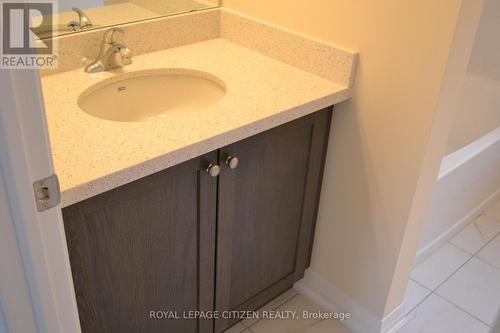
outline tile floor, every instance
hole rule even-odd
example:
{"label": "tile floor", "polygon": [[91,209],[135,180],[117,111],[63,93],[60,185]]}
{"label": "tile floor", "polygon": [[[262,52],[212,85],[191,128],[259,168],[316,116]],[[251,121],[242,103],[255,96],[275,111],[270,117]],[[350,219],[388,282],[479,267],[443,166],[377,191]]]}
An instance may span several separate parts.
{"label": "tile floor", "polygon": [[409,321],[397,333],[412,333],[416,332],[429,333],[488,333],[495,322],[497,314],[500,309],[500,201],[499,201],[425,261],[414,268],[407,289],[405,300]]}
{"label": "tile floor", "polygon": [[[409,320],[397,333],[486,333],[490,331],[500,307],[500,201],[488,210],[425,261],[414,268],[407,287],[405,302]],[[231,328],[225,333],[351,333],[337,320],[317,320],[297,319],[279,320],[261,319],[259,320],[244,320]],[[319,311],[320,308],[291,288],[286,292],[265,306],[260,310],[299,311]]]}
{"label": "tile floor", "polygon": [[[305,319],[299,317],[298,319],[276,319],[244,320],[226,331],[225,333],[351,333],[338,320],[327,320]],[[322,311],[320,308],[303,296],[298,294],[293,288],[286,292],[263,307],[258,311],[268,311],[272,310],[279,311],[296,311],[300,313],[303,311],[309,311],[311,312]]]}

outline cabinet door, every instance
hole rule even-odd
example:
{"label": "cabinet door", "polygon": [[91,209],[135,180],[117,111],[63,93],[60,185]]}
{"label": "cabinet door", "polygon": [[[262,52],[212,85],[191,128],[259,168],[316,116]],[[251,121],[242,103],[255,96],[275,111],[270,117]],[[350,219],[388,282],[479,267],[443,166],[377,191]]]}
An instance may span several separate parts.
{"label": "cabinet door", "polygon": [[216,152],[189,161],[63,209],[64,223],[81,325],[83,333],[98,333],[149,332],[204,333],[213,331],[213,320],[155,319],[164,316],[173,316],[175,310],[181,318],[184,311],[200,310],[205,311],[213,310],[216,201],[216,178],[212,178],[202,170],[210,163],[216,161]]}
{"label": "cabinet door", "polygon": [[[219,151],[219,162],[223,171],[219,177],[216,288],[216,309],[221,311],[230,310],[255,310],[292,286],[294,282],[302,278],[309,261],[322,176],[323,166],[331,114],[331,107],[228,146]],[[238,320],[216,320],[216,332],[221,332]],[[239,158],[239,165],[233,170],[223,164],[229,155]]]}

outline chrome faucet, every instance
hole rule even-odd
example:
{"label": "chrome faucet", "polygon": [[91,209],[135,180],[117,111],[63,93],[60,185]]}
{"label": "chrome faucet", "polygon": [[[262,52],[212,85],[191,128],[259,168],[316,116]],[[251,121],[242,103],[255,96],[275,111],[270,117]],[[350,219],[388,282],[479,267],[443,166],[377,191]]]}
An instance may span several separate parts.
{"label": "chrome faucet", "polygon": [[107,71],[128,65],[132,63],[132,51],[127,47],[122,44],[117,42],[117,35],[120,33],[124,33],[123,29],[116,27],[107,30],[104,35],[99,54],[96,60],[94,61],[85,68],[85,72],[92,73]]}
{"label": "chrome faucet", "polygon": [[89,17],[80,9],[76,7],[72,7],[72,10],[76,12],[77,13],[79,17],[79,21],[78,22],[74,21],[69,22],[67,27],[75,31],[80,30],[87,29],[93,27],[93,25]]}

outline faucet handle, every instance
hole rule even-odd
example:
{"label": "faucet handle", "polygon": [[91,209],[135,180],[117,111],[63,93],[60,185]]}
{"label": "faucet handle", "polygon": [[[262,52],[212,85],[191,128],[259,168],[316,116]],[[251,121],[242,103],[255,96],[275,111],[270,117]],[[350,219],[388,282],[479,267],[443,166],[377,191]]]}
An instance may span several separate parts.
{"label": "faucet handle", "polygon": [[114,62],[116,65],[116,67],[124,67],[124,66],[132,64],[132,61],[133,51],[121,44],[117,44],[117,48],[118,48],[117,52],[114,53],[113,58]]}
{"label": "faucet handle", "polygon": [[93,25],[90,19],[80,8],[76,7],[72,7],[72,10],[76,12],[78,14],[79,18],[79,22],[77,24],[75,21],[71,21],[68,25],[70,27],[74,27],[76,24],[78,27],[78,29],[73,29],[76,30],[89,28],[94,26]]}
{"label": "faucet handle", "polygon": [[103,39],[105,43],[107,43],[111,44],[116,43],[118,39],[117,35],[120,33],[120,34],[124,34],[125,32],[123,28],[118,27],[114,27],[109,29],[105,32],[104,37]]}

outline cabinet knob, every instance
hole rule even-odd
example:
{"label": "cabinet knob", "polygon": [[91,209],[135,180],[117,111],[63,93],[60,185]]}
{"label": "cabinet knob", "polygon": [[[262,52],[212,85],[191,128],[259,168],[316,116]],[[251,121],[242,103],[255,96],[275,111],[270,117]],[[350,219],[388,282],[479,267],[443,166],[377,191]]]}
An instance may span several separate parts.
{"label": "cabinet knob", "polygon": [[211,164],[207,167],[206,172],[212,177],[217,177],[220,173],[220,169],[219,165],[215,164]]}
{"label": "cabinet knob", "polygon": [[239,163],[239,159],[236,157],[232,156],[228,156],[225,162],[227,166],[231,169],[235,169],[238,165]]}

